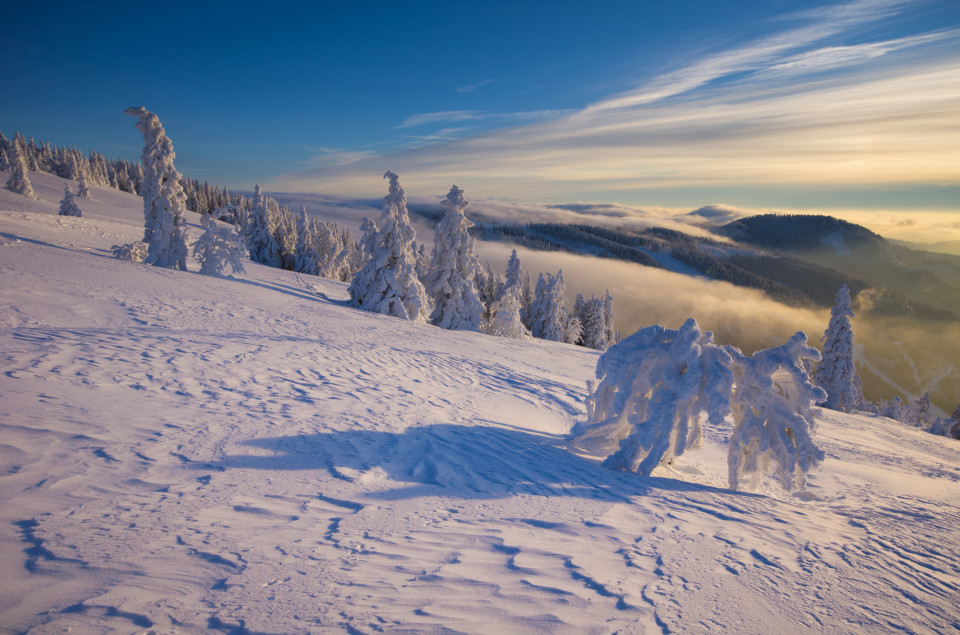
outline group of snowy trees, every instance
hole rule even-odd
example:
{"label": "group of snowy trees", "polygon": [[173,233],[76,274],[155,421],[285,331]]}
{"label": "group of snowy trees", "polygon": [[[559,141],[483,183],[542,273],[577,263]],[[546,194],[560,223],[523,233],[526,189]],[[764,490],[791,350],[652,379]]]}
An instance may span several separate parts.
{"label": "group of snowy trees", "polygon": [[821,358],[817,350],[807,345],[805,333],[797,333],[784,345],[745,356],[735,347],[714,345],[712,333],[703,333],[691,317],[676,331],[657,325],[642,329],[606,351],[599,359],[596,370],[597,384],[590,383],[591,393],[587,399],[588,419],[573,430],[573,442],[586,449],[607,456],[604,467],[648,475],[660,464],[669,465],[687,450],[701,446],[704,423],[720,429],[727,415],[732,415],[733,428],[728,439],[728,484],[735,490],[747,480],[753,487],[763,474],[773,475],[784,489],[803,489],[807,472],[825,458],[810,437],[814,422],[811,407],[827,395],[810,381],[804,362]]}
{"label": "group of snowy trees", "polygon": [[604,299],[578,297],[573,314],[568,313],[562,272],[540,275],[535,292],[531,293],[529,275],[523,274],[516,249],[508,260],[506,278],[502,278],[488,266],[485,272],[474,250],[474,239],[468,231],[474,224],[464,215],[468,205],[462,190],[454,184],[442,203],[445,213],[436,226],[432,253],[427,261],[425,245],[417,246],[415,232],[410,222],[404,191],[396,174],[389,171],[383,176],[390,182],[379,225],[365,218],[360,248],[363,265],[352,278],[349,290],[352,305],[361,309],[450,329],[482,331],[494,335],[519,339],[530,337],[580,344],[603,350],[616,340],[613,321],[612,297],[607,293]]}
{"label": "group of snowy trees", "polygon": [[854,364],[853,332],[850,320],[853,316],[850,293],[846,285],[842,285],[837,294],[835,303],[831,311],[831,317],[823,338],[822,360],[813,373],[816,383],[826,392],[826,398],[820,405],[826,408],[847,412],[858,410],[879,414],[912,426],[922,428],[936,434],[960,439],[960,405],[950,419],[932,416],[929,392],[905,407],[900,396],[881,403],[879,407],[866,400],[863,395],[862,384]]}

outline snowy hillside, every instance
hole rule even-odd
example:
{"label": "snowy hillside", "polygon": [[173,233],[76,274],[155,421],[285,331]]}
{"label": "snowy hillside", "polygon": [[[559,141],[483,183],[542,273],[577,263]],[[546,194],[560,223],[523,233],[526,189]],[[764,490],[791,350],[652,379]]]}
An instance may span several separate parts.
{"label": "snowy hillside", "polygon": [[134,264],[111,258],[110,246],[142,237],[142,201],[130,194],[92,186],[93,200],[78,200],[84,218],[56,217],[64,181],[48,174],[30,173],[40,202],[0,189],[0,343],[0,632],[306,633],[329,632],[663,633],[676,632],[942,632],[960,629],[960,444],[875,417],[821,412],[816,437],[828,459],[810,475],[808,496],[792,497],[766,484],[756,494],[727,491],[724,449],[716,438],[648,478],[613,472],[567,446],[564,435],[584,416],[585,380],[592,378],[598,354],[579,347],[447,331],[346,308],[346,285],[317,278],[305,289],[293,273],[248,263],[245,277],[222,279]]}

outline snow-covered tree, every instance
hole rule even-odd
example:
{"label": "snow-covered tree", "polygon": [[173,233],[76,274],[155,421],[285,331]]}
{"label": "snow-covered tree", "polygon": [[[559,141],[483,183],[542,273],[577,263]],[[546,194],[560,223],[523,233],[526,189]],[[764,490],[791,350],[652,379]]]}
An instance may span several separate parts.
{"label": "snow-covered tree", "polygon": [[580,320],[582,324],[582,332],[581,343],[586,347],[602,351],[607,349],[610,344],[607,333],[607,324],[604,299],[594,298],[587,300],[579,293],[574,308],[574,313]]}
{"label": "snow-covered tree", "polygon": [[410,222],[404,192],[395,173],[388,171],[384,176],[389,182],[389,193],[384,199],[384,210],[369,261],[353,277],[348,290],[353,306],[365,310],[426,324],[430,310],[429,298],[416,273],[416,255],[413,251],[415,231]]}
{"label": "snow-covered tree", "polygon": [[705,413],[710,424],[719,425],[729,412],[729,397],[733,378],[731,348],[714,346],[711,333],[702,333],[696,321],[690,318],[676,331],[657,325],[642,329],[606,351],[598,360],[596,374],[599,383],[587,399],[588,420],[574,430],[574,442],[579,446],[600,454],[610,454],[602,465],[610,469],[634,472],[648,476],[658,464],[669,464],[688,449],[700,447],[702,434],[700,413]]}
{"label": "snow-covered tree", "polygon": [[916,427],[925,428],[932,422],[931,405],[929,395],[929,391],[921,397],[917,399],[906,407],[903,414],[902,422]]}
{"label": "snow-covered tree", "polygon": [[23,152],[16,140],[10,144],[11,154],[9,158],[11,166],[11,171],[6,184],[7,189],[11,191],[29,197],[27,198],[37,199],[30,180],[28,176],[28,170],[26,161]]}
{"label": "snow-covered tree", "polygon": [[82,217],[82,213],[75,201],[75,198],[69,187],[69,185],[65,184],[64,196],[60,203],[59,215],[64,216]]}
{"label": "snow-covered tree", "polygon": [[516,339],[526,339],[532,337],[531,333],[523,324],[520,316],[521,306],[521,287],[518,283],[506,288],[500,299],[493,304],[491,312],[491,318],[485,328],[485,332],[491,335]]}
{"label": "snow-covered tree", "polygon": [[319,248],[319,238],[315,230],[315,225],[307,215],[305,206],[301,206],[297,221],[297,244],[295,249],[294,270],[298,272],[313,275],[319,274],[323,259],[323,255]]}
{"label": "snow-covered tree", "polygon": [[806,335],[799,331],[784,345],[756,352],[749,358],[734,352],[733,365],[735,387],[731,399],[734,426],[729,443],[728,466],[730,488],[737,489],[746,479],[754,486],[765,472],[774,476],[785,490],[804,489],[807,472],[824,461],[824,453],[814,443],[811,436],[814,425],[812,406],[826,398],[824,391],[812,383],[806,371],[804,361],[820,359],[819,351],[807,345]]}
{"label": "snow-covered tree", "polygon": [[481,270],[480,262],[474,251],[474,239],[469,234],[469,229],[474,224],[465,217],[465,210],[468,205],[460,188],[453,185],[442,203],[447,212],[436,226],[434,247],[424,286],[433,300],[434,309],[430,317],[432,323],[440,328],[463,330],[479,330],[484,318],[484,306],[480,299],[475,282],[477,272]]}
{"label": "snow-covered tree", "polygon": [[245,272],[242,260],[245,250],[241,237],[233,227],[222,225],[209,214],[201,214],[201,224],[204,230],[194,246],[193,254],[201,266],[199,273],[206,275],[221,276],[229,265],[233,274],[238,274]]}
{"label": "snow-covered tree", "polygon": [[273,211],[274,205],[270,204],[270,199],[264,195],[259,184],[256,183],[252,207],[247,215],[246,230],[246,240],[251,260],[272,267],[279,267],[281,263],[281,255],[279,246],[276,241],[274,234],[275,221]]}
{"label": "snow-covered tree", "polygon": [[531,309],[531,330],[534,336],[543,339],[560,342],[566,340],[568,317],[565,306],[566,298],[565,285],[561,269],[556,275],[541,274],[536,285],[535,297]]}
{"label": "snow-covered tree", "polygon": [[279,208],[279,212],[276,216],[277,221],[274,235],[279,252],[280,267],[286,270],[294,270],[296,262],[296,247],[298,239],[297,234],[296,222],[289,209],[284,206]]}
{"label": "snow-covered tree", "polygon": [[92,198],[91,194],[87,185],[87,179],[85,170],[80,170],[78,176],[78,197],[86,199],[90,199]]}
{"label": "snow-covered tree", "polygon": [[703,421],[715,428],[722,426],[727,415],[733,413],[734,426],[729,443],[728,466],[730,487],[736,489],[745,481],[754,481],[766,473],[773,475],[786,490],[804,487],[806,473],[823,460],[823,454],[812,441],[812,405],[826,396],[822,390],[811,383],[803,361],[820,358],[817,350],[806,345],[806,334],[798,333],[785,344],[744,357],[735,347],[715,345],[711,333],[702,333],[694,319],[688,319],[678,331],[657,325],[645,328],[609,348],[598,360],[596,375],[599,385],[588,381],[587,420],[573,428],[573,443],[596,454],[607,455],[604,467],[647,475],[658,465],[668,465],[687,450],[700,446]]}
{"label": "snow-covered tree", "polygon": [[857,409],[863,400],[862,392],[854,364],[853,333],[849,318],[853,317],[849,290],[845,284],[839,288],[828,326],[822,339],[823,344],[822,359],[815,373],[816,383],[828,394],[822,405],[827,408],[847,412]]}
{"label": "snow-covered tree", "polygon": [[904,416],[901,397],[896,396],[889,401],[882,402],[879,409],[879,415],[893,419],[899,422],[903,421]]}
{"label": "snow-covered tree", "polygon": [[518,255],[516,249],[513,249],[508,260],[505,277],[504,284],[505,289],[514,286],[521,286],[523,273]]}
{"label": "snow-covered tree", "polygon": [[125,110],[127,114],[138,118],[137,127],[143,135],[145,144],[142,156],[142,163],[144,167],[144,179],[139,192],[144,200],[145,235],[144,242],[148,243],[148,255],[145,263],[163,267],[177,267],[186,272],[187,247],[186,243],[184,214],[186,210],[186,198],[180,183],[181,176],[174,167],[175,155],[172,144],[156,115],[142,107],[132,107]]}

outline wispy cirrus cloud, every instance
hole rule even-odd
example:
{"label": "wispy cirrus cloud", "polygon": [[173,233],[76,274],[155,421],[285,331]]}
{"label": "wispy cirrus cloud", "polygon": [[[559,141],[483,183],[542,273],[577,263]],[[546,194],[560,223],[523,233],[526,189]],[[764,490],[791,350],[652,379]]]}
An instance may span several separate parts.
{"label": "wispy cirrus cloud", "polygon": [[878,205],[892,189],[915,188],[914,208],[923,208],[930,195],[944,198],[960,187],[960,107],[960,32],[957,28],[865,38],[872,22],[894,17],[909,3],[860,0],[788,15],[773,23],[783,29],[753,41],[694,60],[680,68],[574,110],[501,114],[479,111],[414,114],[401,127],[470,122],[479,126],[458,138],[368,157],[354,164],[285,177],[286,183],[308,188],[336,187],[359,193],[377,185],[376,176],[388,168],[399,171],[408,190],[441,191],[455,181],[473,196],[498,196],[539,201],[604,200],[693,208],[715,200],[753,208],[789,208],[821,191],[846,208],[864,208],[863,202],[851,203],[853,195],[870,195]]}
{"label": "wispy cirrus cloud", "polygon": [[464,86],[459,86],[454,88],[455,91],[461,93],[476,93],[481,88],[495,81],[494,79],[486,79],[479,82],[472,84]]}

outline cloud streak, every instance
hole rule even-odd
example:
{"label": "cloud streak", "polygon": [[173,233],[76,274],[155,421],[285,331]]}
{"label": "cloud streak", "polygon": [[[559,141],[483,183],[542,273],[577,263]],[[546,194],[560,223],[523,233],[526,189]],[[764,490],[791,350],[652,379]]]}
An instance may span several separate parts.
{"label": "cloud streak", "polygon": [[760,187],[774,194],[767,203],[728,201],[745,207],[786,207],[781,191],[805,193],[818,188],[881,191],[891,188],[957,187],[960,179],[956,150],[960,145],[960,30],[950,29],[850,44],[837,39],[877,20],[893,16],[907,5],[901,2],[860,1],[784,16],[785,29],[736,48],[710,55],[634,88],[584,106],[581,110],[502,114],[479,111],[454,111],[413,115],[400,128],[484,122],[487,129],[460,133],[458,138],[366,157],[348,165],[334,165],[276,179],[272,187],[362,195],[378,185],[377,176],[389,168],[399,172],[408,192],[443,192],[455,181],[475,199],[497,197],[554,202],[581,200],[659,201],[664,192],[689,210],[723,198],[724,193]]}

